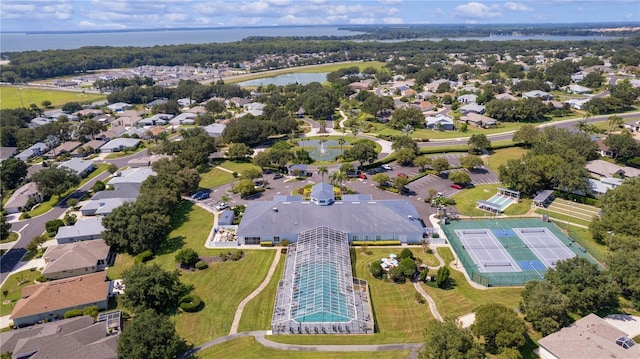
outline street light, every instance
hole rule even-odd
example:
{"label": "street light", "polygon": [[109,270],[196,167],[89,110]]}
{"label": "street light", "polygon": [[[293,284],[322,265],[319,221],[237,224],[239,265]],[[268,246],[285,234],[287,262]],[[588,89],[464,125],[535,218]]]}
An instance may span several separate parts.
{"label": "street light", "polygon": [[615,235],[615,232],[613,231],[608,231],[608,234],[612,235],[611,236],[609,242],[608,248],[607,251],[609,252],[611,248],[612,243],[614,235]]}

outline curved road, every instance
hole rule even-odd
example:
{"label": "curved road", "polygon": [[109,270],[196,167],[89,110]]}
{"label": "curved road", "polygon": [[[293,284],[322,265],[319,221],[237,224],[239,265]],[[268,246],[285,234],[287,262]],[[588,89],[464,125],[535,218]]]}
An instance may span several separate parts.
{"label": "curved road", "polygon": [[[0,264],[0,283],[3,283],[5,279],[9,276],[10,272],[26,253],[26,247],[33,238],[43,233],[45,229],[46,222],[58,218],[63,215],[68,208],[66,201],[71,198],[80,198],[93,187],[96,181],[103,180],[109,176],[109,172],[103,172],[80,187],[68,197],[59,203],[51,210],[39,216],[24,220],[12,223],[12,230],[18,232],[20,236],[11,249],[1,257]],[[148,151],[144,150],[132,155],[121,158],[109,160],[104,162],[115,164],[119,168],[126,166],[129,160],[146,156]]]}

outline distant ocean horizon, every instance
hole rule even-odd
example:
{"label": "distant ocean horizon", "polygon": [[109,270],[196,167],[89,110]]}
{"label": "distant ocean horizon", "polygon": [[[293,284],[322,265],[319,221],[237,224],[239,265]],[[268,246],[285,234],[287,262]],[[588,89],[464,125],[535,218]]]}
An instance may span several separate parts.
{"label": "distant ocean horizon", "polygon": [[[217,43],[237,42],[252,36],[278,37],[295,36],[301,37],[312,36],[351,36],[363,33],[349,30],[341,26],[318,26],[283,26],[261,27],[232,27],[199,29],[195,28],[159,29],[138,29],[46,32],[41,31],[11,32],[0,32],[0,52],[11,52],[53,50],[57,49],[66,50],[90,46],[135,47],[148,47],[170,45]],[[561,41],[580,40],[609,39],[613,37],[589,36],[558,36],[536,35],[512,36],[493,35],[486,37],[462,37],[449,39],[462,41],[467,40],[493,41],[524,40],[532,39]],[[417,41],[424,40],[439,41],[443,38],[426,38],[422,39],[410,39],[382,40],[382,42]],[[360,41],[378,41],[376,40],[356,40]]]}

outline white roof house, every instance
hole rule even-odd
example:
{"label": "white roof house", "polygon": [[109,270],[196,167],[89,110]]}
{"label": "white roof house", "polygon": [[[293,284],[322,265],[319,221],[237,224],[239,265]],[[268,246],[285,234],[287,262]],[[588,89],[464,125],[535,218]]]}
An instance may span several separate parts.
{"label": "white roof house", "polygon": [[221,137],[227,125],[218,123],[214,123],[204,127],[204,129],[210,137]]}
{"label": "white roof house", "polygon": [[435,129],[439,128],[445,130],[452,130],[454,127],[454,122],[452,118],[443,114],[439,114],[435,116],[426,116],[425,118],[426,128],[431,129]]}
{"label": "white roof house", "polygon": [[119,138],[112,140],[107,143],[101,148],[101,152],[111,153],[112,152],[117,152],[122,151],[127,148],[136,147],[140,144],[141,140],[133,138]]}
{"label": "white roof house", "polygon": [[194,113],[182,113],[177,116],[173,118],[169,121],[169,124],[174,125],[192,125],[195,123],[195,119],[198,115]]}
{"label": "white roof house", "polygon": [[548,100],[553,99],[553,95],[547,92],[538,90],[533,90],[535,91],[531,91],[523,93],[522,94],[522,98],[540,98],[544,100]]}
{"label": "white roof house", "polygon": [[78,158],[74,158],[70,160],[65,162],[64,162],[59,165],[61,167],[67,168],[74,172],[77,176],[82,177],[93,171],[95,169],[93,161],[86,161]]}
{"label": "white roof house", "polygon": [[572,84],[566,87],[566,91],[569,93],[576,94],[585,94],[590,93],[593,91],[591,89],[580,85],[574,84]]}
{"label": "white roof house", "polygon": [[59,228],[55,238],[58,244],[62,244],[102,238],[102,233],[105,229],[101,223],[101,218],[84,218],[78,220],[73,226],[64,226]]}
{"label": "white roof house", "polygon": [[121,102],[116,102],[118,103],[111,104],[107,106],[108,109],[115,112],[120,112],[133,108],[133,105],[127,103]]}
{"label": "white roof house", "polygon": [[38,142],[28,148],[17,155],[15,157],[23,161],[26,161],[32,157],[38,156],[42,156],[48,150],[48,146],[42,142]]}

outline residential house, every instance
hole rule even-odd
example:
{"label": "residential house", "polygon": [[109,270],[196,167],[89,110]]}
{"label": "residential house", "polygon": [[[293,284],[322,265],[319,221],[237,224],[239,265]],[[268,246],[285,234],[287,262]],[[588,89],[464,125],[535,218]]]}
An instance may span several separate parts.
{"label": "residential house", "polygon": [[125,183],[129,183],[140,184],[149,177],[156,174],[151,167],[140,167],[142,168],[129,169],[117,172],[111,179],[108,183],[115,186],[115,185]]}
{"label": "residential house", "polygon": [[543,100],[549,100],[553,99],[553,95],[547,92],[538,90],[535,90],[523,93],[522,94],[522,98],[539,98]]}
{"label": "residential house", "polygon": [[367,79],[351,83],[348,85],[352,90],[359,91],[365,91],[367,90],[373,85],[374,81],[373,79]]}
{"label": "residential house", "polygon": [[62,163],[58,166],[67,168],[71,170],[79,177],[84,178],[95,169],[94,163],[92,161],[88,161],[77,158],[74,158],[70,160]]}
{"label": "residential house", "polygon": [[207,112],[204,106],[198,105],[199,106],[195,106],[184,111],[184,113],[199,114],[203,114]]}
{"label": "residential house", "polygon": [[501,93],[503,94],[499,94],[495,95],[495,99],[500,100],[517,100],[517,97],[513,96],[512,94],[506,93]]}
{"label": "residential house", "polygon": [[438,80],[433,81],[430,83],[425,85],[425,89],[428,91],[432,92],[436,92],[441,83],[443,83],[448,82],[451,87],[457,86],[455,85],[458,83],[450,81],[446,79],[440,79]]}
{"label": "residential house", "polygon": [[139,195],[139,191],[141,183],[150,176],[156,173],[149,167],[139,167],[141,168],[128,169],[120,172],[116,172],[115,176],[107,183],[114,188],[111,190],[104,190],[97,193],[79,209],[84,216],[105,215],[110,213],[116,208],[125,203],[134,202]]}
{"label": "residential house", "polygon": [[628,123],[624,124],[624,128],[628,129],[631,132],[640,132],[640,121],[639,121],[632,123]]}
{"label": "residential house", "polygon": [[102,238],[102,231],[105,230],[101,223],[101,218],[81,218],[73,226],[64,226],[59,228],[55,238],[58,244],[65,244],[69,243]]}
{"label": "residential house", "polygon": [[121,135],[125,137],[126,138],[145,138],[145,134],[147,130],[143,128],[133,127],[131,128],[130,128]]}
{"label": "residential house", "polygon": [[116,138],[103,145],[100,151],[106,153],[111,153],[123,151],[128,148],[137,148],[141,141],[140,139],[130,138]]}
{"label": "residential house", "polygon": [[470,103],[466,105],[465,105],[460,108],[460,111],[464,114],[474,113],[479,114],[483,114],[487,111],[484,105],[480,105],[476,103]]}
{"label": "residential house", "polygon": [[427,129],[440,130],[453,130],[455,127],[453,119],[450,117],[442,114],[438,114],[434,116],[425,116],[425,125]]}
{"label": "residential house", "polygon": [[587,94],[592,92],[592,89],[580,85],[574,84],[573,84],[566,86],[565,90],[569,93],[574,94]]}
{"label": "residential house", "polygon": [[412,97],[416,96],[417,92],[411,88],[407,88],[409,89],[403,90],[401,91],[401,95],[405,97]]}
{"label": "residential house", "polygon": [[580,99],[570,99],[563,102],[568,105],[572,108],[580,110],[584,109],[586,104],[590,101],[590,98],[584,98]]}
{"label": "residential house", "polygon": [[561,359],[596,358],[636,359],[640,357],[640,347],[630,339],[628,334],[610,324],[595,314],[590,314],[565,327],[539,340],[539,356],[543,359]]}
{"label": "residential house", "polygon": [[123,126],[112,126],[107,130],[100,133],[94,136],[95,138],[96,139],[105,141],[109,141],[118,138],[123,134],[126,132],[126,128]]}
{"label": "residential house", "polygon": [[54,122],[54,120],[47,118],[41,117],[38,117],[31,119],[28,125],[31,128],[33,128],[49,124]]}
{"label": "residential house", "polygon": [[116,102],[118,103],[111,104],[107,106],[107,109],[114,112],[122,112],[133,108],[133,105],[127,103],[121,102]]}
{"label": "residential house", "polygon": [[432,97],[436,95],[434,92],[426,91],[422,91],[417,94],[416,97],[421,99],[428,100],[432,98]]}
{"label": "residential house", "polygon": [[640,169],[624,166],[626,167],[621,166],[602,160],[596,160],[592,161],[587,161],[586,167],[587,171],[591,173],[594,177],[598,178],[605,177],[612,177],[631,178],[640,176]]}
{"label": "residential house", "polygon": [[205,132],[206,131],[209,136],[214,137],[221,137],[226,127],[226,125],[225,124],[217,123],[213,123],[209,125],[204,127]]}
{"label": "residential house", "polygon": [[598,180],[596,179],[588,179],[591,189],[591,193],[597,196],[606,193],[610,189],[616,188],[622,184],[623,180],[619,178],[607,177],[603,177]]}
{"label": "residential house", "polygon": [[195,123],[195,119],[198,115],[196,113],[192,113],[184,112],[186,113],[182,113],[175,117],[170,120],[169,122],[172,126],[187,125],[194,125]]}
{"label": "residential house", "polygon": [[100,109],[84,109],[77,111],[73,114],[77,116],[90,117],[92,118],[96,116],[102,115],[105,113]]}
{"label": "residential house", "polygon": [[43,256],[45,263],[42,274],[49,280],[59,279],[93,273],[104,270],[114,259],[114,255],[110,252],[110,247],[101,239],[86,241],[48,247]]}
{"label": "residential house", "polygon": [[110,282],[105,281],[105,272],[99,272],[76,277],[63,279],[27,286],[22,289],[22,297],[16,303],[10,316],[15,326],[19,327],[39,322],[63,317],[66,312],[72,309],[80,309],[95,305],[100,310],[107,309]]}
{"label": "residential house", "polygon": [[83,147],[89,154],[99,152],[102,146],[108,142],[101,140],[93,140],[86,142],[83,146]]}
{"label": "residential house", "polygon": [[491,118],[477,113],[469,112],[461,117],[461,120],[467,123],[480,128],[493,128],[497,126],[497,120]]}
{"label": "residential house", "polygon": [[237,97],[232,97],[232,98],[224,100],[226,106],[229,107],[241,107],[253,101],[248,99]]}
{"label": "residential house", "polygon": [[15,157],[21,160],[26,162],[27,161],[33,157],[37,157],[41,156],[48,150],[48,146],[42,142],[38,142],[36,143],[25,150],[21,152],[17,155]]}
{"label": "residential house", "polygon": [[164,158],[168,159],[172,159],[174,157],[170,155],[157,154],[153,154],[155,155],[141,157],[132,159],[127,162],[127,164],[130,168],[149,167],[154,163]]}
{"label": "residential house", "polygon": [[571,75],[571,81],[575,82],[579,82],[583,81],[586,75],[584,72],[580,71]]}
{"label": "residential house", "polygon": [[474,94],[466,94],[459,96],[457,99],[458,102],[464,104],[474,104],[477,102],[477,98],[478,96]]}
{"label": "residential house", "polygon": [[120,312],[100,313],[96,324],[91,316],[84,316],[47,322],[24,328],[16,329],[0,334],[0,347],[2,353],[12,353],[12,358],[29,358],[36,359],[40,358],[59,359],[117,359],[117,343],[122,329]]}
{"label": "residential house", "polygon": [[146,108],[151,109],[155,106],[166,104],[169,100],[166,98],[158,98],[160,99],[156,99],[146,104]]}
{"label": "residential house", "polygon": [[604,143],[604,140],[600,139],[599,139],[595,142],[598,146],[598,152],[601,156],[605,157],[609,157],[611,158],[615,156],[615,152],[611,151],[608,146]]}
{"label": "residential house", "polygon": [[16,147],[8,147],[0,146],[0,163],[4,160],[14,157],[18,152]]}
{"label": "residential house", "polygon": [[31,197],[35,203],[39,203],[42,201],[42,197],[38,190],[35,182],[29,182],[15,190],[14,192],[3,207],[9,214],[22,212],[25,207],[29,201]]}
{"label": "residential house", "polygon": [[66,153],[70,153],[71,157],[81,157],[81,154],[77,153],[76,149],[82,145],[81,142],[72,141],[68,141],[61,144],[54,149],[44,154],[43,157],[49,159],[54,159],[58,156]]}
{"label": "residential house", "polygon": [[182,99],[178,99],[177,101],[180,106],[184,108],[184,107],[188,107],[194,103],[194,102],[192,99],[188,98],[180,98]]}
{"label": "residential house", "polygon": [[166,125],[170,119],[172,119],[175,115],[159,113],[152,116],[151,117],[142,119],[137,122],[138,127],[139,126],[151,126]]}

